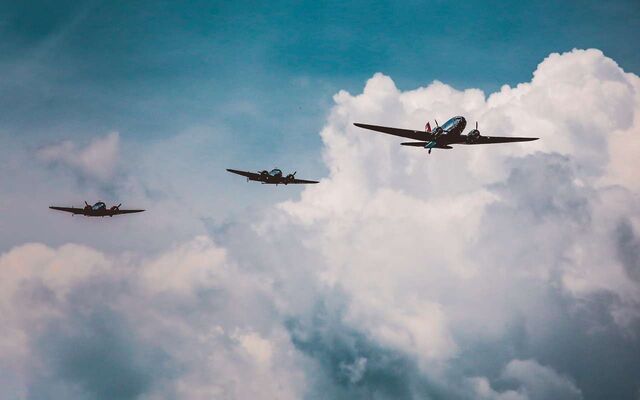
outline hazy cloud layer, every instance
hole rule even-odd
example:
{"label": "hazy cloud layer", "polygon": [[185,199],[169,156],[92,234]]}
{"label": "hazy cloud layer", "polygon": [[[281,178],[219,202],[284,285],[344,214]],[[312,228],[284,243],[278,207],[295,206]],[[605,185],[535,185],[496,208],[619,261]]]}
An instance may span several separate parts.
{"label": "hazy cloud layer", "polygon": [[39,158],[43,161],[52,165],[61,165],[69,168],[81,177],[88,179],[97,179],[103,182],[113,178],[116,171],[119,159],[119,148],[120,140],[118,132],[114,132],[93,140],[84,147],[78,147],[74,142],[66,141],[41,148],[38,153]]}
{"label": "hazy cloud layer", "polygon": [[[192,205],[184,181],[199,185],[197,169],[166,168],[162,155],[173,146],[162,144],[151,149],[155,156],[95,164],[132,166],[117,193],[171,211],[161,217],[100,225],[104,235],[121,233],[135,252],[105,251],[97,244],[19,244],[0,257],[0,291],[3,320],[0,338],[1,397],[38,398],[45,392],[54,398],[373,398],[377,399],[448,398],[524,399],[635,398],[640,388],[640,285],[639,281],[640,183],[637,177],[640,127],[640,81],[597,50],[577,51],[551,55],[538,66],[531,81],[487,96],[477,88],[460,91],[438,81],[412,91],[399,91],[390,77],[376,73],[358,96],[339,91],[321,134],[328,175],[320,184],[304,189],[300,199],[254,208],[221,224],[200,218],[204,200],[196,188]],[[540,136],[537,142],[437,150],[432,154],[398,145],[401,140],[353,127],[353,121],[416,128],[436,119],[442,124],[451,115],[464,115],[470,125],[478,119],[483,135]],[[93,145],[62,144],[40,150],[42,160],[82,169]],[[73,219],[68,227],[81,237],[97,228]],[[178,166],[198,151],[185,146],[171,163]],[[171,173],[176,186],[153,174],[154,167]],[[144,233],[164,247],[149,250]]]}

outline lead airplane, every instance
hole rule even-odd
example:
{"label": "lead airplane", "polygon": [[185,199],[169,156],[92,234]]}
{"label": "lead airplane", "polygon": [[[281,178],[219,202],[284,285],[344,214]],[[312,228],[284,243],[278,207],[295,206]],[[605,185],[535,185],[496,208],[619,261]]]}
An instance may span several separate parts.
{"label": "lead airplane", "polygon": [[412,139],[417,141],[400,143],[400,145],[427,148],[430,155],[432,148],[445,149],[452,149],[451,144],[478,145],[483,144],[506,143],[533,141],[540,138],[520,137],[510,137],[482,136],[479,131],[477,121],[475,128],[465,135],[463,133],[466,126],[466,119],[461,116],[457,116],[450,119],[440,127],[436,120],[436,127],[433,131],[428,121],[424,131],[411,130],[358,123],[354,123],[355,126],[396,136]]}
{"label": "lead airplane", "polygon": [[115,215],[137,213],[145,211],[141,209],[137,210],[121,210],[120,208],[121,204],[107,208],[105,203],[100,201],[91,206],[85,201],[85,207],[67,207],[49,206],[50,209],[72,213],[73,216],[77,214],[92,217],[102,217],[107,216],[111,217]]}
{"label": "lead airplane", "polygon": [[252,172],[232,169],[227,169],[227,171],[236,174],[247,177],[247,181],[258,181],[264,184],[276,184],[274,185],[283,184],[315,184],[319,181],[296,179],[295,175],[297,171],[291,174],[284,176],[280,169],[274,169],[270,171],[263,170],[256,173]]}

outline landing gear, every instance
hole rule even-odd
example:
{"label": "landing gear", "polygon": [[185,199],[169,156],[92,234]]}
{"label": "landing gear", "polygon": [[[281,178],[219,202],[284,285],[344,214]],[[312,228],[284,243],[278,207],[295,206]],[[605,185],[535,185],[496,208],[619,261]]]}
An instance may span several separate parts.
{"label": "landing gear", "polygon": [[433,149],[429,148],[428,150],[428,154],[431,154],[431,150]]}

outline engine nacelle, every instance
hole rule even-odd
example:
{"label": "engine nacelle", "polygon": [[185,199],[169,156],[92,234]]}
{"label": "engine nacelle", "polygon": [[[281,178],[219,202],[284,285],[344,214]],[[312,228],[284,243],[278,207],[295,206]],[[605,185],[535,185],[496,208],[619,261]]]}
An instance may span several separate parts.
{"label": "engine nacelle", "polygon": [[472,144],[477,142],[481,136],[480,131],[476,129],[474,129],[467,134],[467,138],[466,140],[468,144]]}

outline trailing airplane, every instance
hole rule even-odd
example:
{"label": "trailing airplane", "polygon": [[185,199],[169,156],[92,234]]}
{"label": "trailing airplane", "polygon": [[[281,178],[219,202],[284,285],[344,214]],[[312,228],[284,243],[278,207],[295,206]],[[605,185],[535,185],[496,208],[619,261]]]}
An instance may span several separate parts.
{"label": "trailing airplane", "polygon": [[146,211],[141,209],[139,210],[120,210],[121,204],[114,206],[112,206],[108,210],[105,203],[100,201],[96,203],[92,206],[85,201],[85,206],[81,208],[77,207],[67,207],[49,206],[50,209],[62,211],[72,213],[73,216],[77,214],[92,217],[102,217],[107,216],[111,217],[115,215],[128,214],[132,213],[136,213]]}
{"label": "trailing airplane", "polygon": [[315,184],[319,181],[304,180],[294,178],[297,171],[291,174],[284,176],[280,169],[274,169],[270,171],[263,170],[256,173],[252,172],[231,169],[227,169],[229,172],[240,175],[245,176],[248,181],[257,181],[266,184],[306,184]]}
{"label": "trailing airplane", "polygon": [[461,116],[457,116],[450,119],[442,126],[438,126],[437,120],[435,130],[431,129],[430,123],[427,123],[424,131],[420,131],[403,129],[358,123],[354,123],[355,126],[396,136],[417,140],[413,142],[404,142],[400,145],[427,148],[430,155],[432,148],[445,149],[452,149],[451,144],[478,145],[483,144],[506,143],[533,141],[540,138],[518,137],[481,136],[477,121],[475,128],[465,135],[463,134],[466,124],[465,118]]}

